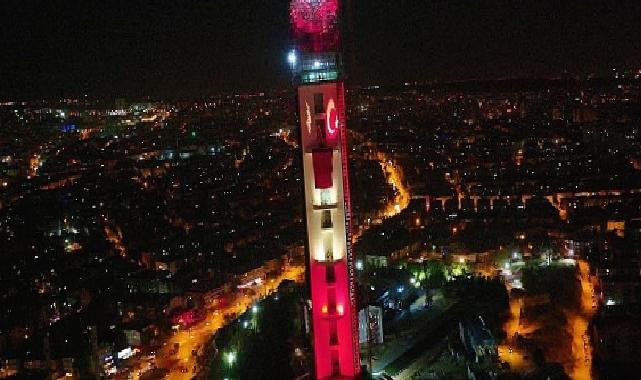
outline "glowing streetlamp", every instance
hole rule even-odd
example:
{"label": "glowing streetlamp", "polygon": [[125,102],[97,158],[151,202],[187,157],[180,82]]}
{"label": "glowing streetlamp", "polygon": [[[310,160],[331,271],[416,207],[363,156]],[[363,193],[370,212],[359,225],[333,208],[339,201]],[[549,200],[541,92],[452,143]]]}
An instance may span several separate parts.
{"label": "glowing streetlamp", "polygon": [[226,354],[225,359],[227,363],[230,367],[235,363],[236,359],[236,353],[233,351],[231,351]]}
{"label": "glowing streetlamp", "polygon": [[296,52],[292,50],[292,51],[289,52],[287,56],[287,61],[290,66],[291,69],[294,69],[296,66],[298,59]]}

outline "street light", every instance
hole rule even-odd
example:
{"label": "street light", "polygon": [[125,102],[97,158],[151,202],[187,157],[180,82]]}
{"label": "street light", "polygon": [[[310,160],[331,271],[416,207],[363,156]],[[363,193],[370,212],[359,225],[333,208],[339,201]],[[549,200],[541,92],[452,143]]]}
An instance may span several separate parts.
{"label": "street light", "polygon": [[232,351],[226,354],[226,360],[228,365],[231,366],[235,363],[236,359],[236,353]]}
{"label": "street light", "polygon": [[296,52],[292,50],[292,51],[289,52],[287,58],[288,63],[292,69],[294,69],[296,65],[297,61],[297,57]]}

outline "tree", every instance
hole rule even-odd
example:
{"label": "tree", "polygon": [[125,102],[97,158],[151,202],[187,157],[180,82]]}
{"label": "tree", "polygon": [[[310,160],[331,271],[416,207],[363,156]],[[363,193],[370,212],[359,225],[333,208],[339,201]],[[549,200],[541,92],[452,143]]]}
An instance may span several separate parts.
{"label": "tree", "polygon": [[425,272],[427,277],[425,287],[427,290],[432,289],[440,289],[444,285],[446,281],[445,272],[445,268],[442,262],[438,261],[428,261],[426,264],[426,268]]}

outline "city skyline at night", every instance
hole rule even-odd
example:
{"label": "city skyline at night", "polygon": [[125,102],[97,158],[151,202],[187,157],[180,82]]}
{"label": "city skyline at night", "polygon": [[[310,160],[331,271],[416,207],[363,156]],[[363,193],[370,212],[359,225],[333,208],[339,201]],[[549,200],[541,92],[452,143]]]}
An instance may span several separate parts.
{"label": "city skyline at night", "polygon": [[295,0],[139,1],[6,1],[0,3],[0,272],[0,380],[427,380],[444,379],[541,380],[634,380],[641,371],[641,38],[641,3],[596,0],[534,1]]}

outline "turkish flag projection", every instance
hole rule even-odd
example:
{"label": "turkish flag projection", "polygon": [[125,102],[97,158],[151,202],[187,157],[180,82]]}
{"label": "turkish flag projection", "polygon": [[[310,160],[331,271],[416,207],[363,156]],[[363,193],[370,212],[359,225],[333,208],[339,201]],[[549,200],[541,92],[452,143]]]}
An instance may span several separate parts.
{"label": "turkish flag projection", "polygon": [[333,184],[332,174],[333,170],[333,150],[329,148],[314,149],[312,153],[313,158],[314,180],[315,184],[315,188],[320,189],[332,188]]}
{"label": "turkish flag projection", "polygon": [[327,105],[326,114],[326,139],[328,146],[334,147],[338,144],[339,132],[338,134],[339,126],[338,111],[336,107],[333,99],[330,99]]}

